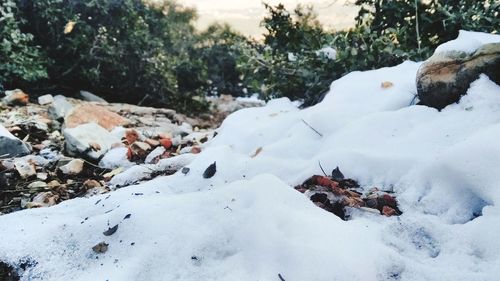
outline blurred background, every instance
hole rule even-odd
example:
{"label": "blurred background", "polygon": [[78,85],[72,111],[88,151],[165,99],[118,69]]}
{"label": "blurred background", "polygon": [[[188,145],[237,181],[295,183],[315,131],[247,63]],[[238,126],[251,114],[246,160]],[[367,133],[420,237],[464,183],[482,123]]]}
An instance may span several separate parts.
{"label": "blurred background", "polygon": [[49,0],[40,1],[0,0],[0,90],[21,88],[34,98],[46,94],[76,95],[82,90],[89,91],[109,101],[170,108],[190,115],[207,112],[209,96],[230,95],[234,97],[255,95],[264,100],[283,97],[298,101],[304,106],[310,106],[320,101],[333,81],[352,71],[360,71],[396,65],[406,60],[421,61],[430,57],[438,45],[456,38],[460,29],[475,31],[498,33],[500,29],[500,1],[494,0],[356,0],[352,2],[317,0],[270,0],[263,2],[256,0]]}
{"label": "blurred background", "polygon": [[[200,28],[204,28],[216,21],[228,23],[236,30],[255,38],[261,38],[265,30],[259,25],[266,12],[262,2],[257,0],[219,0],[215,1],[211,0],[184,0],[179,3],[196,8],[199,16],[195,26]],[[287,7],[295,7],[298,5],[311,5],[319,20],[326,28],[333,29],[344,29],[354,26],[355,22],[354,18],[359,9],[353,2],[342,0],[334,0],[330,1],[320,0],[303,1],[291,0],[274,0],[265,2],[274,5],[281,3]]]}

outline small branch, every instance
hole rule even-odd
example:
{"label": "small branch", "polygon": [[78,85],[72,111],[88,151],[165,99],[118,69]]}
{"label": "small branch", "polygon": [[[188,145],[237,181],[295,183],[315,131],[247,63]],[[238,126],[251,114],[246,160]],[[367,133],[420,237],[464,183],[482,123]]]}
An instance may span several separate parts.
{"label": "small branch", "polygon": [[323,137],[323,135],[309,124],[303,119],[301,119],[304,123],[305,124],[310,128],[321,137]]}
{"label": "small branch", "polygon": [[281,281],[286,281],[282,276],[281,274],[278,274],[278,276],[280,280]]}
{"label": "small branch", "polygon": [[320,161],[318,159],[318,163],[320,168],[325,176],[325,177],[329,177],[328,176],[324,170],[322,166]]}

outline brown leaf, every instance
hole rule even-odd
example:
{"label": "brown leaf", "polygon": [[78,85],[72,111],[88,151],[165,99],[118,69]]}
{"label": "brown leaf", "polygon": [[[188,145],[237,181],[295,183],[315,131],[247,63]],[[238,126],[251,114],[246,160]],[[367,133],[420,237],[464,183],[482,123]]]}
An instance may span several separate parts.
{"label": "brown leaf", "polygon": [[261,147],[259,147],[251,157],[252,158],[254,158],[262,152],[263,148]]}
{"label": "brown leaf", "polygon": [[384,89],[387,89],[392,87],[395,85],[391,82],[389,81],[385,81],[381,83],[381,87]]}

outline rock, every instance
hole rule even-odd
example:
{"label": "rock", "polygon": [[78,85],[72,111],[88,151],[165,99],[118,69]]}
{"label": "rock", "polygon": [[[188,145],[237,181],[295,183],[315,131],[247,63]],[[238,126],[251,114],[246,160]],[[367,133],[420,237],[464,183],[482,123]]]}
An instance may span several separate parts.
{"label": "rock", "polygon": [[417,88],[420,104],[436,108],[440,110],[448,105],[459,101],[460,97],[466,94],[471,82],[477,80],[480,74],[484,73],[495,83],[500,84],[500,43],[491,43],[484,45],[474,53],[470,55],[464,52],[447,52],[435,54],[421,65],[417,74]]}
{"label": "rock", "polygon": [[164,147],[160,146],[156,148],[151,152],[149,153],[145,160],[145,163],[148,164],[155,164],[161,157],[166,150]]}
{"label": "rock", "polygon": [[86,190],[98,187],[99,187],[103,186],[97,181],[92,179],[90,179],[86,180],[83,184],[83,186]]}
{"label": "rock", "polygon": [[41,181],[36,181],[31,183],[26,187],[31,190],[29,191],[31,192],[37,192],[42,190],[48,187],[48,186],[45,182]]}
{"label": "rock", "polygon": [[116,127],[121,126],[128,125],[130,121],[116,113],[112,112],[101,106],[93,104],[83,104],[74,108],[71,112],[66,115],[65,120],[65,124],[66,128],[74,128],[80,125],[90,123],[96,123],[100,126],[110,131]]}
{"label": "rock", "polygon": [[40,193],[33,198],[32,202],[30,202],[25,206],[28,208],[48,207],[56,205],[59,198],[59,196],[50,191],[48,192],[44,192]]}
{"label": "rock", "polygon": [[60,95],[56,95],[53,99],[53,101],[50,107],[49,108],[49,114],[53,119],[58,120],[64,119],[67,113],[71,111],[73,108],[73,104],[69,103],[65,96]]}
{"label": "rock", "polygon": [[127,142],[128,145],[130,145],[132,144],[139,139],[139,135],[137,131],[133,129],[127,129],[125,132],[125,138]]}
{"label": "rock", "polygon": [[163,138],[159,140],[159,143],[166,149],[168,149],[172,147],[172,142],[170,138]]}
{"label": "rock", "polygon": [[0,158],[13,157],[17,157],[26,155],[30,153],[30,149],[20,140],[14,136],[6,129],[0,124]]}
{"label": "rock", "polygon": [[[133,155],[137,155],[141,158],[147,157],[145,156],[147,155],[149,150],[151,150],[151,146],[148,144],[144,142],[136,141],[130,147],[131,150]],[[130,156],[129,159],[130,161]]]}
{"label": "rock", "polygon": [[27,105],[29,101],[29,96],[21,90],[19,89],[9,91],[5,91],[5,95],[4,100],[8,105]]}
{"label": "rock", "polygon": [[76,175],[80,174],[83,170],[84,165],[84,161],[80,159],[73,159],[67,164],[63,166],[59,167],[59,168],[64,174],[69,175]]}
{"label": "rock", "polygon": [[[63,130],[66,141],[66,148],[69,154],[75,156],[81,156],[93,160],[97,160],[111,148],[113,144],[121,142],[120,139],[102,127],[95,123],[89,123],[81,125],[74,128],[67,128]],[[96,151],[91,148],[91,144],[99,144],[100,150]]]}
{"label": "rock", "polygon": [[35,166],[31,163],[30,163],[25,159],[23,158],[19,158],[14,161],[14,165],[21,178],[26,179],[35,176],[36,174]]}
{"label": "rock", "polygon": [[107,104],[107,101],[102,98],[87,91],[83,91],[83,90],[79,92],[79,95],[81,99],[86,101],[103,103]]}
{"label": "rock", "polygon": [[46,95],[45,95],[38,97],[38,103],[41,105],[45,105],[50,104],[54,102],[54,97],[52,95],[48,94]]}

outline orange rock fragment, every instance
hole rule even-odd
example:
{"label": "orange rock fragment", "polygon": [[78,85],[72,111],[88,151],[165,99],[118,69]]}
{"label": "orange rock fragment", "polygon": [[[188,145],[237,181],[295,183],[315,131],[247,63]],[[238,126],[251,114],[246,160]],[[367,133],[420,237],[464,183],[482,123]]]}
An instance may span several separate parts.
{"label": "orange rock fragment", "polygon": [[160,144],[166,149],[168,149],[172,147],[172,143],[171,139],[167,138],[163,138],[159,140]]}
{"label": "orange rock fragment", "polygon": [[132,144],[139,139],[139,136],[136,130],[132,129],[127,129],[125,133],[125,138],[126,140],[128,145],[130,145]]}

